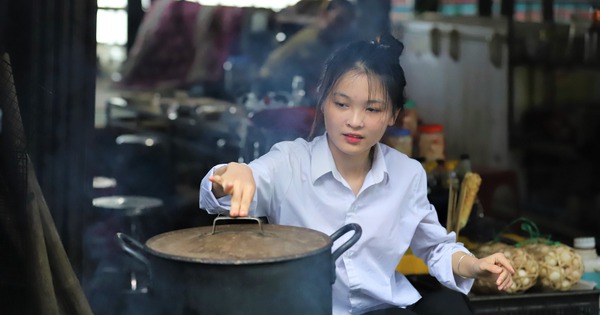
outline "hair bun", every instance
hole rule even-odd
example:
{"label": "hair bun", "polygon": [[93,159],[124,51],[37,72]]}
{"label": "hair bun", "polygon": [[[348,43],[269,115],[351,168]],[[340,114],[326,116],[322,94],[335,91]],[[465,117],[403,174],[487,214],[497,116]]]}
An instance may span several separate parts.
{"label": "hair bun", "polygon": [[390,53],[392,54],[394,58],[399,58],[402,53],[404,49],[404,44],[395,38],[395,37],[388,33],[386,33],[377,37],[372,43],[386,49],[389,49]]}

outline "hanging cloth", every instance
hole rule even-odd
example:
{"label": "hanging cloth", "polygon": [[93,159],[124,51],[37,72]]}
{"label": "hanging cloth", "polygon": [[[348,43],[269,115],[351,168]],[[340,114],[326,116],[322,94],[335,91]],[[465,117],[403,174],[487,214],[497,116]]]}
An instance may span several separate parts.
{"label": "hanging cloth", "polygon": [[122,79],[119,85],[123,88],[139,90],[167,90],[183,88],[196,83],[217,82],[222,78],[223,72],[222,66],[229,54],[234,41],[240,33],[243,9],[235,7],[211,6],[204,6],[196,2],[172,0],[160,0],[154,2],[142,22],[127,60],[123,64]]}
{"label": "hanging cloth", "polygon": [[0,202],[0,257],[0,314],[73,315],[92,315],[92,312],[62,244],[37,179],[36,174],[26,150],[26,139],[18,104],[9,59],[5,53],[0,61],[0,108],[3,114],[0,138]]}

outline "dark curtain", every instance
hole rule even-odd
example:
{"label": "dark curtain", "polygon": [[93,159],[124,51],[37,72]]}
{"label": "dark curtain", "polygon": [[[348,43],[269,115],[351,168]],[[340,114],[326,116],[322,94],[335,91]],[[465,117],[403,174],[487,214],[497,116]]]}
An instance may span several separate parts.
{"label": "dark curtain", "polygon": [[0,109],[2,113],[2,127],[0,135],[0,208],[0,252],[6,253],[0,257],[0,300],[0,314],[79,314],[92,314],[91,310],[62,244],[37,179],[36,174],[26,149],[26,139],[13,82],[8,55],[5,54],[0,62]]}
{"label": "dark curtain", "polygon": [[92,314],[81,288],[77,275],[82,265],[82,235],[85,213],[91,209],[92,178],[87,172],[94,117],[96,56],[95,51],[96,0],[26,0],[18,1],[0,0],[0,108],[2,115],[0,134],[0,254],[0,314]]}
{"label": "dark curtain", "polygon": [[27,151],[36,169],[36,175],[64,246],[75,270],[78,274],[82,267],[82,234],[84,215],[91,207],[92,176],[88,174],[94,118],[96,58],[96,0],[28,0],[14,1],[0,0],[5,2],[6,19],[3,23],[1,47],[10,55],[14,81],[27,142]]}

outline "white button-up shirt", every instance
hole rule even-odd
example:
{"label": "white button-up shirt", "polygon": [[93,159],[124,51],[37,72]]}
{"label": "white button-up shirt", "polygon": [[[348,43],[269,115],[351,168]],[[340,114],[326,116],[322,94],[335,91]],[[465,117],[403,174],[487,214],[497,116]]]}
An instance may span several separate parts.
{"label": "white button-up shirt", "polygon": [[[336,280],[333,286],[333,314],[359,314],[367,311],[395,306],[404,307],[414,304],[421,297],[405,276],[395,271],[397,265],[408,248],[427,263],[430,273],[446,286],[467,294],[474,281],[454,275],[452,269],[452,253],[459,251],[469,252],[462,244],[456,242],[455,233],[446,233],[446,229],[440,225],[436,211],[427,198],[426,174],[419,162],[383,144],[376,145],[373,163],[357,196],[337,170],[325,134],[310,142],[300,139],[278,143],[265,155],[249,163],[255,179],[257,190],[250,208],[250,215],[267,217],[270,223],[304,227],[320,231],[329,235],[347,223],[358,223],[362,228],[362,237],[336,261]],[[230,210],[230,195],[217,200],[211,192],[212,185],[208,178],[220,165],[216,165],[202,181],[200,191],[200,207],[211,213],[218,213]],[[335,242],[334,249],[351,236],[352,231]]]}

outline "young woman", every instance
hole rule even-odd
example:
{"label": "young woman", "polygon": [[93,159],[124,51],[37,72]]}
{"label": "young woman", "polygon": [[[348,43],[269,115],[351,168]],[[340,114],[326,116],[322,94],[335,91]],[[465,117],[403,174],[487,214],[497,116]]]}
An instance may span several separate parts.
{"label": "young woman", "polygon": [[[200,207],[212,213],[229,211],[229,216],[266,216],[270,223],[305,227],[330,234],[347,223],[358,223],[363,228],[360,240],[336,261],[336,281],[333,286],[333,314],[434,314],[436,308],[451,314],[471,313],[465,294],[470,290],[475,277],[494,281],[500,291],[511,286],[514,269],[501,253],[477,259],[461,244],[456,242],[455,233],[448,233],[439,223],[435,209],[427,200],[426,174],[420,163],[391,148],[379,143],[387,127],[393,125],[404,104],[405,77],[398,60],[404,45],[388,34],[373,42],[355,42],[336,52],[327,62],[321,79],[318,112],[313,129],[317,135],[308,142],[302,139],[278,143],[266,154],[248,164],[233,163],[215,166],[201,182]],[[395,272],[395,268],[409,246],[413,253],[425,261],[431,273],[449,290],[423,297],[402,274]]]}

